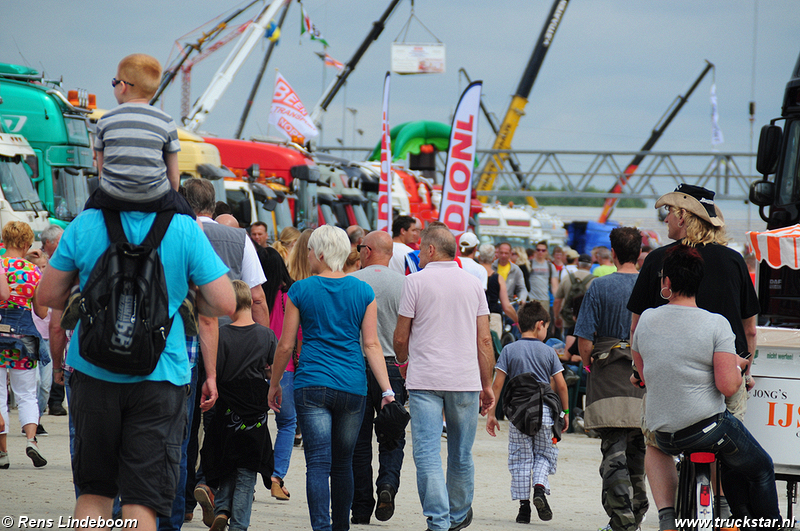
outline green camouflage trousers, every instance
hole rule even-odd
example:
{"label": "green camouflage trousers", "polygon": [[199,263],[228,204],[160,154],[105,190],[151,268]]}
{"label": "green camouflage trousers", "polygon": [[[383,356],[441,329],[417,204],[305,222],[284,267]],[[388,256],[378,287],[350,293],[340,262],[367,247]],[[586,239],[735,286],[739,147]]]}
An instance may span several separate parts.
{"label": "green camouflage trousers", "polygon": [[602,441],[601,448],[603,458],[599,471],[603,481],[602,500],[603,506],[610,518],[611,528],[615,531],[635,531],[639,526],[649,507],[646,490],[644,461],[645,457],[645,446],[642,431],[638,428],[598,429]]}

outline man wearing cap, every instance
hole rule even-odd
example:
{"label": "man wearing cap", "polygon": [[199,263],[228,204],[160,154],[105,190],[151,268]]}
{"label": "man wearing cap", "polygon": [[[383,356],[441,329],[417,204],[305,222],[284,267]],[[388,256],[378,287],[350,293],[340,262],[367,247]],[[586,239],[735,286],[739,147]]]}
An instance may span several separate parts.
{"label": "man wearing cap", "polygon": [[579,257],[579,253],[573,249],[567,249],[564,253],[566,262],[565,266],[559,271],[559,278],[558,276],[559,283],[563,281],[567,276],[567,271],[575,273],[578,269],[577,263]]}
{"label": "man wearing cap", "polygon": [[[698,186],[680,184],[676,190],[659,198],[654,207],[667,209],[666,223],[668,228],[668,236],[677,242],[650,252],[644,262],[638,279],[627,306],[632,313],[631,336],[635,329],[640,315],[646,310],[667,303],[660,296],[660,270],[666,251],[670,247],[682,244],[695,247],[703,258],[706,272],[700,284],[696,299],[698,307],[726,317],[736,337],[735,342],[737,353],[742,356],[755,352],[757,315],[760,308],[756,293],[743,258],[739,253],[727,247],[724,218],[714,202],[715,192]],[[674,498],[677,487],[677,475],[672,457],[660,451],[656,446],[654,438],[643,425],[647,447],[646,470],[654,500],[658,508],[661,529],[675,529],[674,514]],[[753,385],[748,366],[742,386],[736,394],[726,400],[728,410],[742,421],[746,407],[747,389]],[[723,518],[728,517],[727,504],[723,497]]]}
{"label": "man wearing cap", "polygon": [[[591,267],[591,256],[585,253],[577,256],[578,262],[576,271],[567,270],[564,279],[560,282],[555,294],[553,308],[556,328],[564,328],[564,336],[572,335],[575,324],[574,318],[572,316],[572,299],[568,298],[573,282],[585,283],[585,291],[596,277],[589,271]],[[568,312],[562,312],[565,308]]]}
{"label": "man wearing cap", "polygon": [[486,269],[477,263],[474,258],[476,254],[479,241],[476,235],[470,232],[466,232],[459,238],[459,258],[461,262],[462,269],[478,278],[485,291],[487,287],[488,275]]}

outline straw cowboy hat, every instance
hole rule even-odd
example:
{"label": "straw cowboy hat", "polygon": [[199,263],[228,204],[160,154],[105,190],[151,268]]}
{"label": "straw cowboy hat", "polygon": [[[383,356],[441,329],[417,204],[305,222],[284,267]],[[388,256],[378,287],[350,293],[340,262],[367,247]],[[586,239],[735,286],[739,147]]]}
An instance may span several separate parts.
{"label": "straw cowboy hat", "polygon": [[690,185],[682,183],[675,190],[660,197],[655,204],[656,209],[666,205],[686,210],[691,213],[716,227],[723,227],[725,223],[721,212],[715,205],[714,200],[715,192],[699,186]]}

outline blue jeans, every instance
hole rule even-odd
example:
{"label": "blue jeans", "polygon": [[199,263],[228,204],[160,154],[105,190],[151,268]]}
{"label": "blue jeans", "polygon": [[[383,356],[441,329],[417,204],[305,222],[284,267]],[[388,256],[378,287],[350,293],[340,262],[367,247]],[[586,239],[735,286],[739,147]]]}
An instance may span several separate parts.
{"label": "blue jeans", "polygon": [[246,468],[237,468],[235,473],[222,478],[215,499],[215,515],[226,513],[229,517],[229,531],[244,531],[248,529],[250,521],[255,486],[257,478],[257,472]]}
{"label": "blue jeans", "polygon": [[662,451],[674,455],[688,451],[702,451],[715,453],[722,466],[722,486],[734,517],[739,518],[749,517],[779,519],[780,514],[772,459],[739,420],[726,410],[716,422],[716,426],[708,429],[712,422],[704,423],[688,433],[677,432],[681,435],[656,432],[656,442]]}
{"label": "blue jeans", "polygon": [[[369,366],[367,364],[366,373],[368,389],[367,404],[353,455],[354,496],[352,506],[353,516],[366,517],[371,515],[376,503],[372,487],[373,435],[375,415],[380,411],[383,391],[378,383]],[[398,440],[398,447],[388,451],[383,444],[379,444],[378,452],[379,468],[376,486],[387,485],[393,488],[395,493],[399,490],[400,476],[404,454],[405,437]],[[407,398],[404,380],[400,375],[399,368],[394,365],[394,358],[386,363],[387,371],[392,389],[395,393],[395,400],[404,405]]]}
{"label": "blue jeans", "polygon": [[[47,406],[53,379],[53,364],[49,361],[45,364],[40,355],[40,360],[37,364],[37,368],[39,377],[39,382],[37,388],[37,396],[40,417],[43,414]],[[41,338],[40,345],[40,352],[45,349],[49,353],[49,341]]]}
{"label": "blue jeans", "polygon": [[194,406],[197,383],[197,367],[193,366],[191,372],[190,391],[186,401],[187,413],[187,427],[181,447],[181,456],[179,477],[176,494],[173,501],[171,514],[169,518],[158,518],[158,527],[159,531],[175,531],[180,530],[184,522],[186,512],[185,505],[187,470],[187,450],[190,438],[190,428],[192,424],[194,413]]}
{"label": "blue jeans", "polygon": [[[413,445],[413,453],[417,474],[417,486],[423,511],[428,520],[427,525],[430,530],[446,530],[464,521],[471,506],[474,492],[474,469],[472,450],[477,428],[479,400],[479,392],[432,391],[426,390],[409,390],[409,399]],[[447,477],[445,478],[440,455],[443,410],[447,424]]]}
{"label": "blue jeans", "polygon": [[352,456],[363,417],[366,397],[324,387],[295,388],[295,403],[298,420],[303,436],[303,444],[307,470],[306,491],[311,524],[314,531],[345,531],[349,529],[349,514],[353,496]]}
{"label": "blue jeans", "polygon": [[274,414],[277,427],[277,433],[275,437],[274,454],[274,467],[273,476],[281,479],[285,478],[289,468],[297,422],[297,418],[294,400],[294,371],[285,371],[281,379],[282,399],[280,412]]}

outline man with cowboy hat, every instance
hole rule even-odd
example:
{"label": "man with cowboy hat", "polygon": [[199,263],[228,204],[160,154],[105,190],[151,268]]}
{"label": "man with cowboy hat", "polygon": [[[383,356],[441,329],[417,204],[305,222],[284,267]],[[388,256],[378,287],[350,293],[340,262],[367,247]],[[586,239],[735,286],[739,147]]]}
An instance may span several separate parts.
{"label": "man with cowboy hat", "polygon": [[[756,293],[743,258],[739,253],[727,247],[724,218],[714,200],[715,192],[705,188],[684,183],[658,199],[654,208],[666,208],[665,222],[668,227],[668,236],[676,242],[650,252],[644,262],[627,307],[633,313],[631,336],[643,311],[667,303],[660,295],[660,270],[667,248],[681,244],[695,247],[703,258],[705,265],[705,274],[700,284],[696,299],[698,307],[724,316],[729,322],[736,337],[735,342],[737,353],[744,358],[755,351],[757,315],[760,309]],[[645,466],[654,500],[658,508],[661,529],[675,529],[673,504],[677,487],[677,474],[672,457],[662,452],[656,447],[654,437],[643,425],[647,447]],[[747,389],[753,385],[748,366],[747,374],[739,391],[726,401],[728,410],[742,421],[746,410]],[[717,515],[725,519],[727,514]]]}

